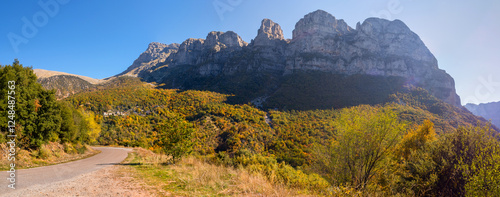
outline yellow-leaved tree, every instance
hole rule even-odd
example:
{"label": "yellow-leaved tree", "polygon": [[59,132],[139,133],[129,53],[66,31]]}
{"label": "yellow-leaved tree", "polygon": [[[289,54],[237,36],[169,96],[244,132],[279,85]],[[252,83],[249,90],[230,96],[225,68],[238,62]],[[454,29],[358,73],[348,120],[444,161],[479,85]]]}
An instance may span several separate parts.
{"label": "yellow-leaved tree", "polygon": [[406,124],[398,120],[396,113],[392,111],[390,106],[382,107],[374,107],[367,105],[361,105],[359,106],[342,109],[336,119],[334,124],[336,131],[333,142],[331,145],[331,166],[333,173],[333,182],[339,185],[348,185],[357,189],[364,189],[369,181],[378,173],[380,172],[390,153],[394,150],[406,128]]}
{"label": "yellow-leaved tree", "polygon": [[83,141],[87,142],[90,144],[94,144],[97,142],[97,138],[98,138],[101,131],[101,126],[96,119],[96,118],[95,114],[91,111],[80,110],[81,113],[83,117],[83,120],[81,133],[82,137],[84,140]]}

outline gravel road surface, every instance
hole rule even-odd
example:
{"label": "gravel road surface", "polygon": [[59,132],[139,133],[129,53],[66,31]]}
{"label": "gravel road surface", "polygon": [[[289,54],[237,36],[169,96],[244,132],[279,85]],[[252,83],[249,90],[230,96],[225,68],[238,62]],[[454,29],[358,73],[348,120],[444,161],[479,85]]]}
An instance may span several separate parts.
{"label": "gravel road surface", "polygon": [[23,190],[28,190],[31,188],[46,188],[55,183],[59,184],[62,182],[73,180],[81,175],[88,174],[106,167],[110,167],[123,161],[127,156],[128,152],[132,151],[132,149],[108,147],[94,147],[102,152],[92,157],[76,161],[56,165],[27,169],[18,170],[16,174],[16,190],[7,187],[8,183],[7,177],[9,174],[5,171],[2,172],[3,177],[0,179],[2,184],[0,188],[0,196],[13,196]]}

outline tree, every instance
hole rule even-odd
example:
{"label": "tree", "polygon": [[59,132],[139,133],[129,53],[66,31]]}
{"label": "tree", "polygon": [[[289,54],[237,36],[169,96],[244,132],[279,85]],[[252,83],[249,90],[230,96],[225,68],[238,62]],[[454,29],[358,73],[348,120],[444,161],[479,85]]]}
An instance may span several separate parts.
{"label": "tree", "polygon": [[411,196],[428,196],[435,187],[439,173],[439,168],[437,162],[435,162],[436,158],[433,152],[436,151],[436,144],[437,140],[435,131],[434,130],[434,125],[430,120],[425,120],[422,125],[415,129],[413,129],[406,134],[398,145],[393,157],[394,162],[388,170],[388,180],[395,184],[391,187],[385,189],[393,189]]}
{"label": "tree", "polygon": [[60,130],[59,135],[60,140],[64,143],[67,142],[73,143],[76,142],[77,138],[77,129],[75,125],[75,122],[73,113],[77,113],[75,112],[77,111],[70,108],[69,103],[64,102],[60,102],[62,103],[59,103],[59,107],[61,114],[62,121]]}
{"label": "tree", "polygon": [[388,107],[378,108],[365,105],[358,106],[341,110],[334,124],[336,131],[335,138],[331,145],[332,159],[333,169],[335,180],[338,184],[349,184],[357,189],[364,189],[369,181],[381,168],[381,164],[386,160],[387,156],[399,142],[401,136],[405,130],[405,124],[399,121],[395,113]]}
{"label": "tree", "polygon": [[94,144],[97,142],[97,138],[98,138],[101,131],[101,125],[96,121],[96,117],[92,111],[88,111],[80,110],[80,112],[82,116],[82,121],[80,127],[80,132],[81,138],[80,136],[80,141],[85,142],[90,144]]}
{"label": "tree", "polygon": [[475,126],[477,127],[459,128],[457,131],[457,144],[455,144],[459,150],[457,153],[458,165],[455,165],[455,169],[462,172],[461,175],[465,181],[465,185],[461,185],[466,196],[500,196],[500,143],[498,139],[498,133],[492,131],[489,126]]}
{"label": "tree", "polygon": [[166,155],[171,156],[170,162],[175,163],[182,157],[187,154],[191,153],[193,145],[193,139],[192,135],[194,131],[193,125],[184,119],[176,115],[170,114],[167,118],[163,120],[159,124],[159,128],[158,128],[160,135],[158,144]]}

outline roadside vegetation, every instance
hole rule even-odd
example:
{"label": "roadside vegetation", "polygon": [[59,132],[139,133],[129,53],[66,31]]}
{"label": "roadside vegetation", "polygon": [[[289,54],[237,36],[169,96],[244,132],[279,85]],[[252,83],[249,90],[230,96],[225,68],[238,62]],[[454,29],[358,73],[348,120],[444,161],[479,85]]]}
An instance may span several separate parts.
{"label": "roadside vegetation", "polygon": [[192,156],[184,157],[174,165],[167,165],[168,160],[168,156],[154,153],[146,149],[138,148],[132,153],[130,153],[124,164],[133,168],[138,180],[146,184],[156,186],[151,189],[159,195],[186,196],[316,196],[325,195],[323,189],[329,186],[327,182],[322,179],[323,187],[317,190],[310,188],[296,188],[287,186],[283,178],[283,174],[288,170],[291,175],[297,172],[290,167],[287,169],[276,166],[270,166],[275,174],[267,174],[257,168],[250,168],[242,166],[236,167],[228,166],[221,163],[207,162],[207,158],[203,158]]}
{"label": "roadside vegetation", "polygon": [[[90,157],[101,152],[93,149],[87,145],[77,144],[69,144],[71,143],[62,144],[55,142],[50,142],[43,145],[38,149],[34,150],[29,150],[17,148],[16,151],[16,168],[19,169],[31,168],[49,165],[64,163],[85,158]],[[5,154],[0,154],[0,170],[8,170],[9,168],[10,162]],[[0,144],[0,153],[8,152],[8,147],[4,144]]]}
{"label": "roadside vegetation", "polygon": [[[73,108],[66,102],[56,100],[54,90],[46,90],[37,82],[37,78],[31,67],[24,67],[16,59],[12,65],[8,65],[0,66],[0,126],[0,144],[2,144],[2,152],[8,152],[6,141],[13,139],[6,136],[10,134],[8,126],[8,121],[15,122],[14,131],[16,144],[16,166],[23,168],[53,164],[84,157],[95,152],[88,148],[85,144],[90,144],[95,143],[100,131],[100,125],[96,124],[93,114]],[[6,169],[11,162],[7,160],[6,155],[2,154],[0,165],[0,169]],[[9,81],[15,82],[15,89],[9,89],[10,85]]]}

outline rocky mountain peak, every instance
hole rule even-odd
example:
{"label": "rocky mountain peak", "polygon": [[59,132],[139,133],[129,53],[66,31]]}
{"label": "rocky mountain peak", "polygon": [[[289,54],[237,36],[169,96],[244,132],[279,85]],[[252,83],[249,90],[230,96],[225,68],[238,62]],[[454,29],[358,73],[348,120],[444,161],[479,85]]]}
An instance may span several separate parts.
{"label": "rocky mountain peak", "polygon": [[[163,54],[168,46],[158,43],[151,43],[147,51],[140,56],[137,62],[154,59],[145,64],[141,63],[142,68],[151,68],[138,76],[160,83],[169,81],[174,88],[195,86],[190,82],[199,80],[194,78],[199,77],[204,80],[214,76],[219,77],[224,76],[237,84],[241,76],[251,75],[261,77],[271,74],[268,80],[273,82],[262,88],[266,89],[266,93],[255,97],[272,94],[273,87],[280,87],[281,81],[292,75],[311,72],[318,72],[346,76],[354,76],[358,75],[403,78],[406,84],[424,88],[436,97],[456,106],[460,106],[460,99],[455,90],[455,84],[453,78],[443,70],[439,69],[436,59],[423,42],[409,27],[399,20],[392,21],[376,18],[368,18],[353,29],[343,21],[322,10],[317,10],[306,15],[296,23],[293,33],[293,39],[285,42],[281,26],[269,19],[262,20],[257,36],[250,45],[245,42],[235,33],[231,31],[224,32],[216,31],[210,32],[205,39],[187,39],[170,54]],[[175,72],[180,72],[189,67],[190,74]],[[191,81],[186,76],[194,77]],[[154,64],[158,66],[149,67]]]}
{"label": "rocky mountain peak", "polygon": [[227,47],[230,48],[238,47],[240,48],[248,45],[241,37],[234,32],[232,31],[223,32],[217,31],[211,31],[207,36],[205,40],[204,47],[207,48],[212,48],[218,45],[222,47],[223,48]]}
{"label": "rocky mountain peak", "polygon": [[283,32],[279,24],[272,21],[273,20],[267,19],[263,19],[257,35],[255,39],[254,40],[254,45],[257,46],[266,46],[273,45],[275,44],[274,40],[284,40],[284,37]]}
{"label": "rocky mountain peak", "polygon": [[360,26],[359,22],[356,28],[357,31],[356,40],[360,41],[357,46],[367,49],[374,52],[381,52],[387,56],[391,56],[395,55],[399,56],[403,56],[420,61],[426,62],[422,66],[431,67],[434,69],[438,69],[437,61],[433,54],[428,49],[418,35],[413,32],[406,24],[399,20],[390,21],[385,19],[375,18],[367,18]]}
{"label": "rocky mountain peak", "polygon": [[162,43],[156,42],[151,42],[150,44],[149,42],[148,49],[147,47],[146,52],[151,53],[157,53],[164,49],[164,48],[168,46],[167,45]]}
{"label": "rocky mountain peak", "polygon": [[296,23],[295,28],[293,31],[293,39],[297,39],[305,36],[312,35],[336,35],[338,34],[343,35],[354,30],[346,24],[343,20],[337,20],[334,16],[329,13],[322,10],[317,10],[306,15]]}
{"label": "rocky mountain peak", "polygon": [[141,70],[146,70],[157,64],[157,63],[165,61],[170,55],[178,51],[180,45],[177,43],[169,44],[169,45],[157,42],[151,42],[146,50],[134,61],[132,65],[128,67],[128,69],[118,75],[138,76]]}
{"label": "rocky mountain peak", "polygon": [[406,24],[399,20],[390,21],[385,19],[377,18],[372,17],[365,20],[361,25],[357,25],[356,29],[361,31],[366,34],[373,34],[377,35],[383,33],[404,34],[411,34],[413,33]]}
{"label": "rocky mountain peak", "polygon": [[169,52],[168,50],[178,50],[178,49],[180,45],[177,43],[169,44],[169,45],[161,43],[155,42],[153,42],[149,44],[147,50],[137,59],[141,62],[147,62],[152,60],[153,59],[162,58],[166,58],[166,54],[170,53]]}

